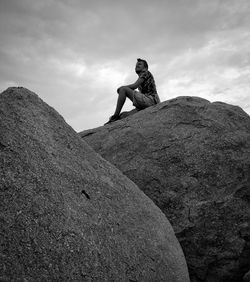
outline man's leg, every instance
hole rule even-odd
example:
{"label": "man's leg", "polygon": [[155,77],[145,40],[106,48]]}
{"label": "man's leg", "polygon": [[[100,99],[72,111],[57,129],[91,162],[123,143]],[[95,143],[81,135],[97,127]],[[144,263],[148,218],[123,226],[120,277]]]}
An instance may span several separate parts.
{"label": "man's leg", "polygon": [[119,116],[126,99],[127,96],[132,102],[133,100],[133,90],[128,87],[124,86],[119,89],[118,98],[116,108],[114,115],[115,116]]}

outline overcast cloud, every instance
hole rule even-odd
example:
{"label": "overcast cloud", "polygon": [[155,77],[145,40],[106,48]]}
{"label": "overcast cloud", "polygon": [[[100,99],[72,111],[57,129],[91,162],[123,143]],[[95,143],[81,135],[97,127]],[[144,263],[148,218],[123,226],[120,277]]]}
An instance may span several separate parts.
{"label": "overcast cloud", "polygon": [[[134,82],[137,78],[134,69],[137,57],[146,59],[155,78],[159,94],[162,101],[179,96],[197,96],[213,101],[220,101],[240,106],[250,115],[250,0],[139,0],[133,1],[105,0],[0,0],[0,92],[11,86],[23,86],[35,92],[46,102],[57,110],[76,131],[87,129],[102,125],[114,111],[117,97],[116,90],[119,86]],[[133,109],[131,102],[127,100],[125,110]]]}

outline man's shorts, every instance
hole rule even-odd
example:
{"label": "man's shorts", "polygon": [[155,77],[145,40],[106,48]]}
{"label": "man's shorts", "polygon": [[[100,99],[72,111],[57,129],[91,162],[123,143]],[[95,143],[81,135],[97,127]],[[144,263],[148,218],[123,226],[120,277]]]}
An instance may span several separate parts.
{"label": "man's shorts", "polygon": [[136,108],[140,109],[144,109],[148,107],[152,106],[156,104],[154,98],[151,96],[147,96],[136,90],[134,90],[133,100],[133,104]]}

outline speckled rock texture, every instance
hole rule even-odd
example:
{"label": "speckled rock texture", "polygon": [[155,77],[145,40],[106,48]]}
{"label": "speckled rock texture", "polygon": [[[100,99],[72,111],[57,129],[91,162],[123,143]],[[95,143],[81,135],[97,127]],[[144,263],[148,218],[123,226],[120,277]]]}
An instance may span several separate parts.
{"label": "speckled rock texture", "polygon": [[105,126],[79,133],[92,147],[106,159],[112,163],[139,186],[161,209],[166,215],[170,221],[182,246],[189,267],[191,280],[196,282],[201,281],[217,282],[242,281],[244,275],[250,268],[250,117],[241,108],[219,102],[210,103],[209,101],[196,97],[178,97],[134,114],[128,117]]}
{"label": "speckled rock texture", "polygon": [[163,213],[136,185],[112,165],[95,153],[63,119],[57,112],[46,104],[35,94],[24,88],[10,88],[0,94],[0,193],[1,197],[0,214],[1,233],[0,281],[113,281],[176,281],[180,282],[189,281],[185,258],[171,226]]}
{"label": "speckled rock texture", "polygon": [[250,282],[250,269],[245,275],[243,280],[245,281],[243,282]]}

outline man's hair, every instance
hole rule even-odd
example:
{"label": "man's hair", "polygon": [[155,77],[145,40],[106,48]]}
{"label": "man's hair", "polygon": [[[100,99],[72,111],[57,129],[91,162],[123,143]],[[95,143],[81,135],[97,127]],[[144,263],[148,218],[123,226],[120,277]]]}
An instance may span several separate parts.
{"label": "man's hair", "polygon": [[146,60],[139,58],[138,57],[137,62],[143,62],[146,69],[148,69],[148,64]]}

